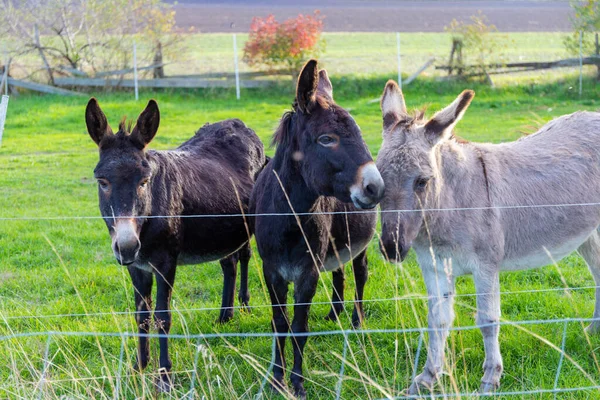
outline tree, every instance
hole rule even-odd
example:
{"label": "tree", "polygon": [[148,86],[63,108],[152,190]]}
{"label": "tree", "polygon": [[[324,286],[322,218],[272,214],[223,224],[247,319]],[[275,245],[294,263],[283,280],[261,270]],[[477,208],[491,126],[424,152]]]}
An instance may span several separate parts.
{"label": "tree", "polygon": [[[584,2],[571,0],[571,6],[574,12],[571,20],[573,27],[573,32],[564,39],[565,46],[568,52],[573,55],[579,55],[580,49],[580,38],[581,40],[581,50],[583,55],[598,54],[597,41],[597,32],[595,35],[591,34],[598,31],[600,27],[600,2],[597,0],[588,0]],[[600,64],[597,64],[597,80],[600,80]]]}
{"label": "tree", "polygon": [[489,81],[489,76],[487,72],[487,66],[492,63],[499,63],[503,60],[500,51],[502,47],[498,36],[493,34],[498,33],[497,29],[494,24],[489,24],[486,16],[480,10],[479,13],[470,17],[471,23],[460,22],[455,19],[452,20],[449,26],[444,29],[452,35],[453,43],[453,50],[458,52],[456,59],[451,54],[450,67],[457,70],[460,74],[469,67],[472,72],[486,76]]}
{"label": "tree", "polygon": [[159,0],[0,0],[0,23],[4,28],[4,34],[10,38],[12,56],[16,58],[25,56],[38,55],[47,74],[47,80],[52,83],[57,71],[95,72],[123,68],[131,65],[131,48],[134,40],[152,50],[139,58],[145,60],[153,60],[155,49],[161,48],[164,54],[165,48],[177,42],[177,36],[173,32],[175,16],[172,6]]}
{"label": "tree", "polygon": [[325,42],[321,38],[323,26],[323,19],[318,10],[312,15],[299,15],[295,18],[291,18],[281,23],[275,20],[274,16],[270,15],[265,18],[254,17],[252,21],[249,38],[244,47],[244,62],[253,67],[266,67],[269,71],[280,67],[294,75],[298,73],[300,68],[308,57],[315,56],[324,50]]}

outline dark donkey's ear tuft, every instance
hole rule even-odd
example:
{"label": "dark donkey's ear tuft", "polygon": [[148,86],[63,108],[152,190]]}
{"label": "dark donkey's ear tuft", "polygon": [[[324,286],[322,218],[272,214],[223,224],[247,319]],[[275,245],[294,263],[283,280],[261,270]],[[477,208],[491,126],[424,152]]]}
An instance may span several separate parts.
{"label": "dark donkey's ear tuft", "polygon": [[407,113],[405,102],[402,92],[397,83],[393,80],[389,80],[386,85],[383,92],[380,105],[381,107],[383,119],[383,124],[384,130],[390,128],[395,123],[404,115]]}
{"label": "dark donkey's ear tuft", "polygon": [[147,106],[138,118],[136,125],[130,135],[138,139],[144,147],[150,143],[158,131],[160,120],[160,114],[157,102],[153,99],[149,101]]}
{"label": "dark donkey's ear tuft", "polygon": [[297,84],[296,99],[297,106],[301,112],[309,113],[316,100],[316,95],[319,82],[319,78],[317,60],[311,59],[304,66],[299,76]]}
{"label": "dark donkey's ear tuft", "polygon": [[112,130],[108,124],[107,119],[100,107],[97,100],[95,98],[91,98],[87,105],[85,114],[87,129],[90,136],[98,146],[105,136],[113,134]]}
{"label": "dark donkey's ear tuft", "polygon": [[325,69],[319,70],[319,77],[317,91],[328,98],[329,100],[333,101],[333,88],[331,82]]}
{"label": "dark donkey's ear tuft", "polygon": [[464,90],[452,103],[440,111],[437,112],[425,125],[425,132],[429,140],[434,144],[440,140],[449,138],[455,125],[460,121],[475,95],[475,92],[471,90]]}

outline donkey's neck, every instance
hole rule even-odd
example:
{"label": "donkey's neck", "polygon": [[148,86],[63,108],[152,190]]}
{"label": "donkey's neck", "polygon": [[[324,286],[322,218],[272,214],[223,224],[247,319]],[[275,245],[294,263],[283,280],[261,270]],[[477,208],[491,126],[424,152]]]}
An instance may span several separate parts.
{"label": "donkey's neck", "polygon": [[491,201],[485,154],[476,144],[466,142],[464,143],[451,139],[434,147],[431,157],[434,168],[434,180],[428,198],[428,207],[437,208],[486,207],[490,205]]}
{"label": "donkey's neck", "polygon": [[307,185],[301,173],[301,168],[300,164],[289,156],[287,151],[284,155],[282,151],[273,158],[273,170],[277,175],[274,179],[281,195],[285,199],[285,203],[281,205],[282,210],[277,211],[290,212],[290,204],[295,213],[305,213],[311,211],[318,200],[320,196]]}

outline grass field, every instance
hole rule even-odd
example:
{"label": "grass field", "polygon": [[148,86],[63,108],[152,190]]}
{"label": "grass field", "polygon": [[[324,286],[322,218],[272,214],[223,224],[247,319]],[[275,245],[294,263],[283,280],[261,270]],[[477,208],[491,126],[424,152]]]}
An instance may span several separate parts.
{"label": "grass field", "polygon": [[[49,342],[45,336],[6,338],[14,334],[50,331],[119,333],[136,332],[133,316],[118,313],[133,310],[132,288],[126,270],[114,261],[106,228],[100,219],[36,220],[45,217],[98,216],[96,186],[92,172],[97,160],[97,148],[85,132],[84,110],[87,99],[24,95],[11,99],[0,157],[0,361],[0,398],[113,398],[118,387],[120,398],[148,398],[154,394],[152,379],[157,367],[158,341],[151,341],[153,360],[145,374],[133,373],[136,339],[125,339],[123,362],[120,366],[121,338],[56,336]],[[600,92],[593,82],[586,80],[583,98],[576,94],[576,77],[568,77],[564,81],[497,88],[425,81],[406,88],[408,107],[428,107],[428,115],[451,101],[466,86],[473,87],[478,94],[456,132],[470,140],[499,142],[512,140],[533,131],[551,118],[580,109],[596,110]],[[184,396],[194,384],[194,398],[225,399],[255,397],[272,354],[270,338],[221,338],[197,342],[187,339],[171,339],[176,398]],[[293,95],[292,87],[282,86],[266,91],[244,91],[239,102],[232,90],[141,93],[141,99],[156,98],[161,109],[161,128],[151,147],[158,149],[174,148],[205,123],[232,117],[243,119],[267,143],[283,111],[289,108]],[[251,305],[258,306],[249,313],[237,312],[229,325],[216,325],[222,280],[218,263],[179,268],[173,296],[173,334],[243,332],[270,332],[270,312],[257,253],[250,265]],[[343,399],[382,398],[389,394],[398,395],[410,382],[419,333],[348,335],[349,349],[341,391]],[[367,329],[396,329],[426,326],[426,303],[417,297],[425,290],[413,253],[400,267],[384,262],[374,241],[369,251],[370,273],[365,299],[398,299],[366,303]],[[500,338],[505,368],[502,389],[508,391],[553,389],[560,352],[563,324],[502,327]],[[513,321],[592,316],[593,289],[566,292],[504,294],[502,298],[503,321]],[[351,110],[375,156],[381,142],[381,117],[376,99],[389,76],[370,75],[361,79],[334,75],[333,85],[337,102]],[[484,348],[478,330],[465,330],[450,334],[448,360],[450,367],[438,390],[442,392],[472,392],[478,389]],[[308,393],[313,400],[334,398],[344,343],[342,336],[309,338],[305,364]],[[594,285],[592,277],[579,256],[572,255],[556,265],[533,271],[501,274],[501,290],[507,292]],[[600,338],[586,338],[579,323],[570,323],[567,330],[564,362],[557,386],[567,388],[597,385],[600,378],[598,361]],[[133,101],[131,92],[97,96],[113,127],[123,114],[135,119],[146,103]],[[340,330],[340,325],[323,320],[329,308],[326,303],[313,306],[310,323],[311,331]],[[456,326],[474,325],[474,297],[458,297]],[[327,302],[331,278],[324,274],[315,302]],[[458,278],[457,293],[474,293],[471,277]],[[559,395],[567,399],[598,398],[597,392],[585,391]],[[341,317],[341,329],[350,329],[350,312]],[[348,279],[346,299],[350,299],[354,280]],[[197,374],[192,383],[194,359],[198,357]],[[48,344],[48,365],[43,362]],[[43,369],[47,380],[39,384]],[[32,217],[26,221],[7,218]],[[266,391],[266,398],[279,398]],[[552,398],[541,394],[534,398]]]}

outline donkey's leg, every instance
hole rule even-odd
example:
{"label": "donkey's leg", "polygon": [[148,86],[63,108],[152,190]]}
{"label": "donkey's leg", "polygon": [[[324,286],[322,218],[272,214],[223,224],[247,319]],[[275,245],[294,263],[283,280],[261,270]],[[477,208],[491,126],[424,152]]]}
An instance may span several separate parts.
{"label": "donkey's leg", "polygon": [[333,284],[333,288],[331,309],[329,313],[325,318],[326,320],[337,321],[339,316],[343,312],[344,306],[343,302],[344,300],[344,292],[345,276],[343,266],[338,269],[333,271],[332,272]]}
{"label": "donkey's leg", "polygon": [[483,365],[484,373],[479,391],[482,393],[493,391],[499,387],[503,368],[502,356],[501,356],[498,337],[499,333],[500,306],[499,277],[498,268],[495,266],[480,270],[474,274],[474,281],[476,289],[477,315],[476,322],[480,327],[484,342],[485,354],[485,360]]}
{"label": "donkey's leg", "polygon": [[594,319],[586,329],[590,334],[600,333],[600,236],[597,230],[578,248],[578,251],[585,260],[594,278],[595,284],[597,286],[595,290],[595,306],[593,316]]}
{"label": "donkey's leg", "polygon": [[[317,285],[319,277],[319,272],[311,266],[309,270],[302,274],[301,279],[297,279],[294,283],[294,298],[295,302],[294,311],[294,316],[291,327],[292,333],[305,333],[309,331],[308,326],[308,320],[310,305],[316,292]],[[294,364],[290,379],[292,383],[294,394],[297,398],[306,399],[306,392],[303,385],[304,379],[302,374],[303,354],[305,345],[307,341],[307,336],[292,336],[294,355]]]}
{"label": "donkey's leg", "polygon": [[355,299],[356,301],[352,317],[352,323],[355,328],[359,328],[363,323],[365,318],[363,306],[363,300],[364,288],[368,278],[368,268],[367,251],[366,249],[354,259],[352,264],[356,288]]}
{"label": "donkey's leg", "polygon": [[225,323],[232,319],[235,311],[233,310],[234,304],[237,270],[237,253],[233,254],[220,260],[220,264],[222,269],[224,281],[223,282],[222,303],[218,321],[218,323]]}
{"label": "donkey's leg", "polygon": [[447,275],[439,265],[441,271],[436,271],[432,265],[421,266],[428,293],[428,318],[429,340],[427,359],[423,372],[417,376],[407,392],[412,395],[419,394],[421,388],[425,388],[431,390],[443,369],[444,355],[445,345],[449,330],[452,325],[454,318],[453,302],[454,298],[454,277]]}
{"label": "donkey's leg", "polygon": [[251,258],[252,253],[249,241],[238,252],[238,257],[240,261],[240,288],[238,294],[238,298],[241,306],[248,311],[251,310],[248,308],[249,304],[250,296],[248,286],[248,270],[249,262]]}
{"label": "donkey's leg", "polygon": [[[290,328],[286,305],[287,299],[289,282],[285,281],[278,272],[264,264],[262,269],[271,300],[273,317],[272,322],[273,329],[275,333],[288,333]],[[277,349],[274,362],[273,371],[274,380],[273,385],[273,389],[283,393],[285,390],[285,378],[284,374],[285,366],[285,348],[286,336],[279,336],[277,339]]]}
{"label": "donkey's leg", "polygon": [[[151,272],[145,271],[133,266],[129,266],[128,270],[131,277],[134,288],[134,295],[136,310],[135,318],[138,326],[138,334],[145,335],[149,333],[151,322],[151,311],[152,300],[151,296],[153,281],[153,276]],[[140,371],[146,368],[149,360],[149,338],[146,336],[140,336],[138,340],[137,362],[134,368]]]}
{"label": "donkey's leg", "polygon": [[157,300],[154,317],[159,335],[163,335],[159,339],[160,356],[159,361],[159,368],[160,376],[157,382],[157,388],[159,392],[167,392],[171,391],[172,381],[170,373],[172,367],[172,363],[169,356],[168,341],[167,335],[169,334],[171,326],[171,316],[170,305],[173,286],[175,278],[176,263],[173,259],[173,262],[167,263],[162,271],[156,272],[157,288]]}

